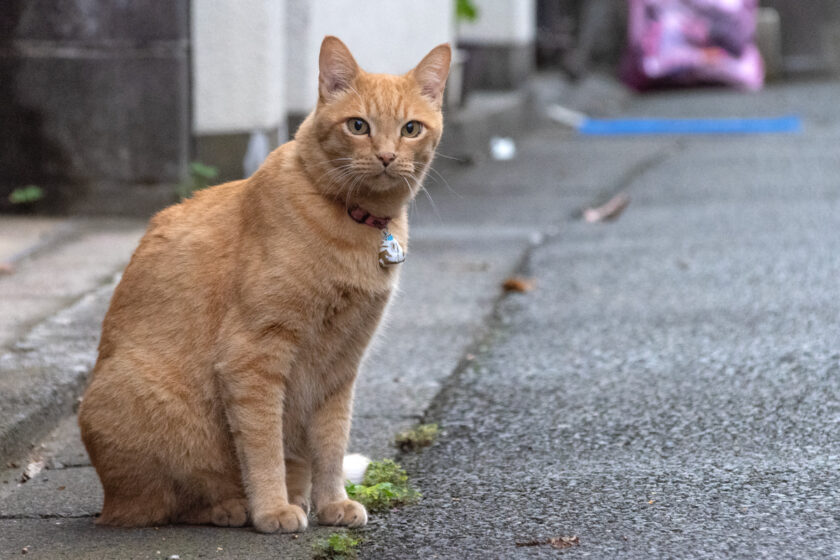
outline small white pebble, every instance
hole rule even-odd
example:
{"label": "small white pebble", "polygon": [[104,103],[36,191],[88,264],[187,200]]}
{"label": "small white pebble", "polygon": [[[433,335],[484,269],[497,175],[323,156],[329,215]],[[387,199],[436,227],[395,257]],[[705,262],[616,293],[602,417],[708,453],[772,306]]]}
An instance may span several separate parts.
{"label": "small white pebble", "polygon": [[359,454],[351,454],[345,456],[343,461],[344,479],[356,484],[362,484],[366,470],[371,462],[369,458]]}

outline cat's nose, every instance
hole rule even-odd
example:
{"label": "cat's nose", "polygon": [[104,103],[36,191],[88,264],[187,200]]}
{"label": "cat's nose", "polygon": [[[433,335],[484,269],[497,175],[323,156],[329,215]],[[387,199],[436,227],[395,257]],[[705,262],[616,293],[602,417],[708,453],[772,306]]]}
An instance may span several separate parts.
{"label": "cat's nose", "polygon": [[395,158],[396,154],[392,152],[382,152],[377,154],[377,156],[384,166],[388,166]]}

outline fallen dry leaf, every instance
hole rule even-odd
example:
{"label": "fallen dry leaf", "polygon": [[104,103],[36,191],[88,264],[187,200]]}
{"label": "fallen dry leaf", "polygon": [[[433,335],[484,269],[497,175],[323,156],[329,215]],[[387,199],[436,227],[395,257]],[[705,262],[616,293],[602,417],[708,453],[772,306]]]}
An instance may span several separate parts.
{"label": "fallen dry leaf", "polygon": [[521,293],[528,292],[534,289],[535,285],[535,279],[523,277],[509,277],[503,284],[503,289],[507,292],[517,292]]}
{"label": "fallen dry leaf", "polygon": [[588,208],[584,210],[583,215],[584,220],[590,223],[602,222],[617,219],[630,202],[630,196],[623,192],[616,195],[604,204],[595,208]]}
{"label": "fallen dry leaf", "polygon": [[562,537],[552,537],[545,540],[535,540],[515,543],[517,547],[537,546],[548,545],[556,549],[562,549],[578,545],[580,544],[578,536],[564,536]]}

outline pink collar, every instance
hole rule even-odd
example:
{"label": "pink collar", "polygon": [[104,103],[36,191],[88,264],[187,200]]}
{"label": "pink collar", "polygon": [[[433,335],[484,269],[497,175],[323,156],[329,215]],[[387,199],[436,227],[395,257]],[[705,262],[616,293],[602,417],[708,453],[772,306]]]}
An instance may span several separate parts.
{"label": "pink collar", "polygon": [[376,217],[360,207],[357,206],[352,208],[348,209],[348,215],[355,221],[360,224],[363,224],[377,229],[384,230],[392,219],[389,217]]}

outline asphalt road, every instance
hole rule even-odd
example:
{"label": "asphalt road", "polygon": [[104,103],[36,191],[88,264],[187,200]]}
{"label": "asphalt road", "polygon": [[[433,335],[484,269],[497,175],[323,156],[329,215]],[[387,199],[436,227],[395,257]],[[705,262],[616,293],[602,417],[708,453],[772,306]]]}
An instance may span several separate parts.
{"label": "asphalt road", "polygon": [[[682,138],[582,138],[546,124],[519,140],[517,158],[509,163],[488,161],[446,173],[447,184],[430,185],[436,208],[421,198],[412,216],[415,231],[401,295],[360,380],[351,450],[382,457],[394,453],[389,443],[397,428],[422,420],[439,422],[444,433],[431,449],[398,457],[424,495],[419,504],[371,517],[360,553],[361,558],[840,558],[840,246],[840,115],[836,82],[779,85],[754,96],[719,91],[677,92],[635,99],[625,112],[630,115],[687,116],[776,116],[798,112],[806,122],[802,135]],[[17,557],[26,545],[32,558],[239,558],[310,557],[311,540],[329,530],[311,530],[299,538],[237,530],[182,527],[125,531],[92,527],[100,489],[78,446],[70,419],[49,445],[68,468],[50,471],[23,486],[0,485],[0,557]],[[615,222],[589,225],[578,218],[581,209],[623,190],[631,194],[631,204]],[[499,284],[513,270],[537,280],[533,292],[502,295]],[[574,535],[578,543],[560,551],[541,541]]]}
{"label": "asphalt road", "polygon": [[[678,139],[622,185],[633,201],[618,221],[606,224],[573,223],[533,250],[522,272],[537,279],[534,292],[509,296],[499,303],[494,324],[475,359],[456,373],[432,405],[425,419],[445,427],[445,435],[426,453],[401,457],[425,496],[420,505],[388,516],[370,532],[364,556],[370,558],[683,558],[840,558],[840,237],[840,127],[827,90],[800,85],[736,103],[720,93],[672,94],[638,102],[629,112],[667,114],[671,106],[716,115],[735,110],[771,115],[799,109],[806,117],[806,132],[797,136]],[[580,542],[561,551],[540,542],[574,535]]]}

